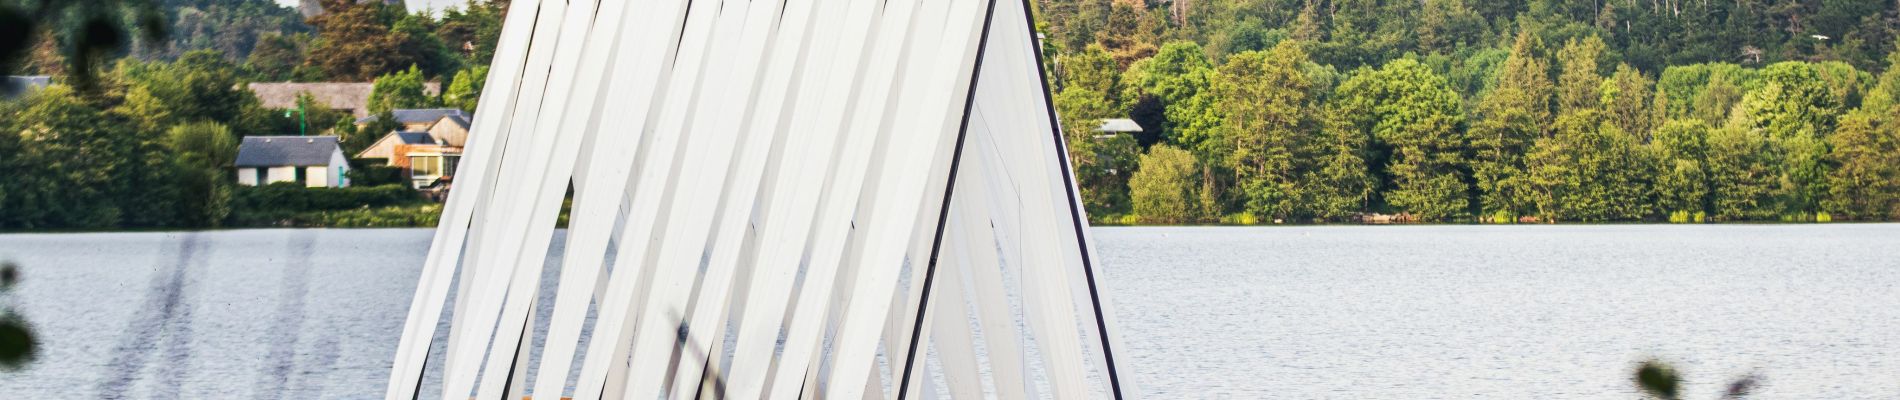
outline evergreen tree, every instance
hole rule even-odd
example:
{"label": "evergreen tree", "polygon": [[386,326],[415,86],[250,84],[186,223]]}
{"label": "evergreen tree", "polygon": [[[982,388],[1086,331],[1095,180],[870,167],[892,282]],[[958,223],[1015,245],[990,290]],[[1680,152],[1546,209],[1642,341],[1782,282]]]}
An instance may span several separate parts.
{"label": "evergreen tree", "polygon": [[1700,219],[1697,215],[1706,215],[1709,206],[1710,184],[1707,163],[1709,126],[1699,119],[1669,120],[1659,128],[1650,144],[1650,151],[1657,161],[1658,169],[1655,179],[1657,198],[1656,210],[1668,213],[1672,222],[1684,222]]}
{"label": "evergreen tree", "polygon": [[1656,110],[1654,103],[1656,96],[1652,89],[1652,82],[1640,72],[1626,64],[1618,66],[1616,72],[1602,83],[1600,89],[1602,110],[1609,123],[1615,125],[1624,132],[1635,135],[1640,138],[1649,138],[1655,125],[1660,123],[1661,114]]}
{"label": "evergreen tree", "polygon": [[1647,180],[1651,163],[1642,148],[1640,140],[1604,118],[1596,111],[1584,110],[1562,114],[1554,123],[1552,136],[1537,141],[1532,152],[1526,158],[1530,192],[1540,216],[1549,221],[1601,221],[1642,219],[1649,211],[1651,188]]}
{"label": "evergreen tree", "polygon": [[1477,103],[1474,122],[1470,129],[1471,145],[1474,155],[1472,171],[1480,193],[1480,202],[1485,216],[1498,216],[1507,221],[1531,211],[1531,202],[1524,198],[1523,180],[1524,158],[1533,140],[1542,137],[1550,117],[1549,105],[1552,87],[1548,77],[1549,64],[1536,54],[1542,43],[1530,33],[1520,33],[1515,40],[1511,54],[1499,72],[1496,88],[1485,94]]}
{"label": "evergreen tree", "polygon": [[1057,64],[1060,66],[1060,83],[1062,88],[1081,88],[1105,95],[1119,93],[1119,67],[1101,45],[1089,45],[1084,50],[1059,57]]}
{"label": "evergreen tree", "polygon": [[1732,125],[1711,131],[1708,141],[1707,165],[1710,178],[1711,215],[1719,220],[1737,221],[1746,220],[1772,220],[1781,214],[1776,204],[1779,159],[1771,141],[1756,131]]}
{"label": "evergreen tree", "polygon": [[1604,41],[1594,36],[1581,39],[1570,39],[1559,52],[1557,58],[1562,70],[1558,80],[1558,91],[1557,98],[1559,111],[1566,113],[1596,108],[1601,98],[1600,89],[1602,79],[1599,70],[1599,60],[1602,56],[1605,48]]}
{"label": "evergreen tree", "polygon": [[1836,167],[1829,173],[1829,191],[1825,206],[1842,218],[1858,220],[1881,220],[1900,219],[1900,132],[1891,116],[1899,109],[1889,107],[1886,116],[1870,111],[1856,111],[1842,118],[1838,128],[1827,140],[1833,149],[1828,161]]}

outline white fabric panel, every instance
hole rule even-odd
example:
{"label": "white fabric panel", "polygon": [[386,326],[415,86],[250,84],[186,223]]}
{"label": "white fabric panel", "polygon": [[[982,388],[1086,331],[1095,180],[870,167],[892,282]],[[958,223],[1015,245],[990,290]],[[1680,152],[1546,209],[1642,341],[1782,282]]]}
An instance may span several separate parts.
{"label": "white fabric panel", "polygon": [[[739,54],[744,48],[738,44],[747,30],[756,30],[762,36],[777,16],[775,10],[766,10],[770,15],[749,14],[748,10],[755,2],[731,0],[723,3],[707,45],[709,54],[704,60],[704,78],[696,90],[699,96],[684,125],[674,128],[663,124],[661,129],[677,129],[694,134],[686,136],[680,165],[676,166],[674,182],[668,191],[673,198],[666,214],[668,221],[663,235],[656,237],[657,259],[647,267],[654,269],[653,285],[636,329],[626,399],[650,399],[658,397],[671,376],[668,372],[678,341],[678,336],[709,233],[719,189],[730,163],[737,130],[737,124],[713,124],[715,117],[727,121],[742,121],[743,115],[731,115],[724,105],[741,104],[750,94],[750,81],[735,82],[733,64],[744,63],[757,66],[757,52],[747,59]],[[707,279],[730,281],[730,268],[708,272]]]}
{"label": "white fabric panel", "polygon": [[539,45],[531,46],[530,63],[522,85],[523,101],[517,104],[516,117],[506,121],[510,134],[499,153],[489,160],[507,168],[498,169],[493,191],[483,194],[488,203],[477,216],[470,234],[469,259],[462,261],[473,274],[458,291],[455,321],[452,327],[445,371],[444,397],[464,397],[471,390],[483,360],[482,348],[490,342],[501,303],[505,298],[506,283],[514,271],[511,263],[499,259],[504,248],[513,248],[504,237],[522,234],[525,215],[514,211],[523,206],[518,204],[519,182],[530,168],[524,160],[536,141],[544,139],[533,130],[541,109],[548,97],[549,73],[559,47],[558,39],[565,33],[572,38],[576,33],[562,24],[567,4],[559,2],[543,2],[540,9],[541,17],[531,40]]}
{"label": "white fabric panel", "polygon": [[[881,307],[889,303],[897,282],[898,265],[902,262],[910,232],[919,229],[935,230],[935,226],[920,227],[915,223],[919,210],[930,180],[948,178],[927,176],[935,160],[950,158],[956,149],[943,145],[942,135],[954,132],[954,128],[945,128],[962,117],[943,105],[963,98],[970,85],[949,78],[967,75],[961,71],[976,67],[963,61],[974,58],[980,39],[973,33],[980,30],[987,4],[980,2],[951,2],[946,21],[933,18],[912,23],[934,33],[939,26],[946,26],[938,36],[926,35],[912,46],[927,47],[908,62],[923,68],[905,76],[905,98],[898,103],[897,126],[883,131],[890,145],[877,153],[886,158],[874,177],[875,190],[868,205],[873,207],[863,235],[870,240],[853,259],[862,269],[854,286],[854,298],[839,329],[832,373],[850,376],[871,367],[875,353],[875,331],[888,315],[884,310],[866,307]],[[831,398],[854,398],[863,395],[855,387],[833,385],[826,395]],[[909,365],[907,359],[894,365]]]}
{"label": "white fabric panel", "polygon": [[[436,322],[451,287],[459,293],[451,323],[443,397],[515,398],[524,392],[560,398],[591,308],[598,311],[574,398],[858,398],[981,397],[987,372],[997,399],[1038,398],[1028,377],[1047,377],[1056,399],[1120,393],[1126,385],[1090,388],[1091,378],[1113,377],[1111,322],[1102,316],[1080,210],[1042,78],[1026,3],[1005,1],[847,0],[694,0],[523,2],[505,27],[488,102],[503,105],[479,117],[467,164],[431,250],[391,375],[390,399],[414,396]],[[560,200],[571,181],[576,199],[547,339],[532,338],[536,295]],[[531,382],[521,373],[532,346],[541,346],[540,376]],[[1042,362],[1029,369],[1023,337],[1032,337]],[[1019,300],[1029,332],[1020,330],[1014,304]]]}
{"label": "white fabric panel", "polygon": [[[895,111],[890,102],[908,43],[907,38],[915,33],[913,15],[917,0],[883,1],[868,53],[857,62],[864,69],[851,75],[853,96],[850,100],[849,124],[843,128],[844,139],[829,169],[829,177],[824,186],[824,199],[809,241],[810,261],[805,283],[799,294],[795,316],[787,330],[784,350],[774,374],[771,399],[793,399],[800,387],[811,388],[816,385],[791,385],[812,377],[822,360],[820,348],[823,342],[824,321],[828,321],[834,284],[832,277],[841,264],[839,260],[854,221],[852,207],[856,205],[873,155],[883,154],[872,149],[880,138],[880,128]],[[834,369],[831,376],[851,377],[869,374],[868,367],[841,374]],[[830,386],[862,389],[859,385],[842,384]],[[878,311],[883,312],[889,301],[886,297]],[[841,398],[859,398],[862,394]]]}
{"label": "white fabric panel", "polygon": [[481,100],[491,105],[491,111],[475,118],[472,130],[479,135],[469,144],[466,155],[477,161],[464,164],[461,170],[460,190],[451,193],[435,233],[410,310],[392,367],[391,380],[386,393],[388,399],[406,399],[415,397],[437,323],[466,242],[472,218],[486,201],[495,174],[489,172],[500,162],[500,148],[509,136],[508,125],[517,102],[538,102],[538,96],[516,95],[524,80],[523,71],[538,65],[529,60],[529,41],[535,30],[539,0],[524,0],[513,5],[519,11],[506,18],[487,84]]}
{"label": "white fabric panel", "polygon": [[[657,77],[672,60],[671,41],[666,39],[681,23],[685,0],[662,0],[636,7],[627,7],[626,2],[610,1],[601,7],[600,14],[627,20],[615,34],[610,51],[613,55],[612,72],[607,75],[606,96],[595,106],[602,110],[618,110],[605,116],[606,124],[596,123],[587,130],[590,141],[582,158],[595,179],[591,184],[577,180],[556,300],[533,394],[563,393],[588,306],[588,289],[605,290],[599,279],[611,231],[635,158],[622,156],[638,146],[641,131],[635,127],[645,126],[649,108],[656,96]],[[590,48],[600,42],[589,41]],[[592,298],[605,299],[603,293]]]}
{"label": "white fabric panel", "polygon": [[[550,2],[543,5],[544,19],[554,27],[555,40],[536,42],[555,44],[551,65],[562,72],[548,76],[541,102],[521,107],[524,117],[514,118],[510,128],[521,140],[510,140],[502,159],[504,168],[496,184],[499,189],[494,195],[495,207],[489,209],[482,218],[495,223],[490,228],[475,232],[483,246],[471,249],[478,256],[470,260],[478,272],[474,288],[466,292],[472,299],[465,311],[469,313],[469,323],[455,327],[463,332],[463,340],[450,349],[451,354],[476,355],[495,338],[500,346],[511,346],[521,332],[519,328],[499,328],[513,332],[497,332],[496,323],[511,296],[516,309],[522,310],[532,298],[512,291],[522,287],[518,278],[530,268],[538,269],[539,259],[532,268],[516,262],[533,231],[535,191],[525,189],[539,186],[539,181],[547,176],[547,154],[560,135],[552,131],[573,87],[572,67],[578,62],[587,31],[591,28],[592,3],[580,0],[569,7],[559,7]],[[447,365],[443,398],[464,397],[475,386],[478,371],[486,365],[489,370],[503,369],[514,360],[512,353],[494,352],[485,364],[475,361],[483,358],[460,359]],[[478,398],[497,399],[506,378],[493,379],[508,372],[487,374],[490,378]]]}
{"label": "white fabric panel", "polygon": [[553,96],[537,119],[536,131],[553,140],[537,140],[530,156],[530,167],[540,171],[522,182],[526,209],[527,219],[524,240],[506,242],[517,254],[509,264],[515,268],[489,354],[522,353],[518,360],[492,356],[483,370],[478,399],[512,398],[525,389],[519,384],[509,385],[528,367],[517,363],[527,359],[522,344],[531,342],[530,311],[539,298],[538,289],[562,199],[570,182],[583,138],[595,131],[606,66],[612,62],[621,18],[606,18],[602,24],[592,24],[597,14],[592,1],[575,1],[569,6],[566,28],[587,32],[577,38],[564,31],[556,56],[556,77],[550,84],[549,96]]}
{"label": "white fabric panel", "polygon": [[[1000,400],[1025,399],[1030,392],[1030,385],[1024,377],[1027,369],[1023,355],[1024,350],[1014,315],[1010,307],[992,224],[990,199],[996,198],[998,192],[991,190],[991,186],[1009,182],[995,173],[992,140],[986,132],[973,129],[967,133],[964,165],[958,177],[960,181],[953,202],[952,223],[960,225],[959,235],[945,239],[961,243],[967,260],[977,308],[978,326],[983,332],[995,395]],[[978,124],[977,119],[973,116],[972,125]]]}
{"label": "white fabric panel", "polygon": [[[951,222],[960,220],[954,214],[951,221],[947,221],[944,256],[938,268],[930,304],[933,320],[929,336],[940,360],[948,391],[953,398],[968,399],[982,398],[983,389],[980,378],[980,369],[974,345],[975,338],[971,328],[964,277],[971,265],[969,242],[953,239],[963,235],[963,230],[972,228],[963,223]],[[920,374],[919,380],[929,383],[928,374]],[[959,212],[953,207],[953,214]]]}
{"label": "white fabric panel", "polygon": [[[944,42],[975,43],[975,51],[961,55],[963,63],[947,59],[943,65],[971,66],[956,69],[957,74],[951,82],[959,82],[950,98],[937,105],[949,119],[942,123],[942,133],[937,136],[936,149],[953,148],[953,151],[939,151],[926,176],[946,178],[925,180],[925,197],[921,199],[906,257],[912,266],[911,283],[896,305],[898,313],[890,323],[899,326],[893,337],[909,339],[887,341],[893,350],[886,351],[894,357],[905,358],[922,353],[923,339],[916,330],[928,331],[933,319],[916,315],[918,311],[927,309],[923,302],[931,297],[927,292],[933,269],[938,266],[936,258],[941,250],[938,243],[946,237],[938,224],[948,219],[949,186],[956,177],[957,158],[963,150],[963,123],[969,107],[970,89],[962,82],[971,82],[980,63],[984,36],[991,23],[991,9],[996,1],[991,0],[960,5],[977,8],[974,15],[976,27],[967,31],[967,36],[962,38],[946,37]],[[899,369],[893,372],[894,377],[909,375],[913,381],[899,383],[916,391],[918,381],[929,382],[928,375],[913,372],[924,364],[922,358],[894,364]],[[920,393],[906,393],[905,398],[914,398]]]}
{"label": "white fabric panel", "polygon": [[620,239],[615,257],[616,267],[608,287],[609,299],[599,309],[575,393],[576,398],[603,398],[602,393],[624,381],[624,370],[632,336],[628,331],[628,319],[638,317],[641,277],[655,271],[649,268],[653,236],[656,229],[664,229],[665,220],[660,211],[670,198],[675,168],[684,144],[681,140],[689,106],[698,95],[697,90],[704,57],[716,14],[718,0],[693,0],[687,11],[671,69],[666,75],[666,101],[653,105],[659,109],[657,116],[647,119],[638,155],[637,180],[628,185],[633,198],[628,206],[626,222],[616,236]]}
{"label": "white fabric panel", "polygon": [[[1054,130],[1048,123],[1040,82],[1031,77],[1037,76],[1036,49],[1027,25],[999,24],[992,27],[990,39],[995,50],[987,52],[977,89],[976,107],[988,125],[981,127],[995,138],[1003,165],[1021,188],[1022,221],[1021,247],[1038,251],[1024,251],[1016,261],[1023,272],[1023,285],[1029,324],[1056,398],[1084,398],[1087,394],[1072,299],[1059,251],[1048,251],[1044,249],[1057,249],[1067,221],[1050,215],[1056,204],[1067,205],[1052,198],[1050,190],[1039,190],[1062,182],[1050,180],[1043,152],[1051,149],[1051,137],[1043,135]],[[1019,2],[998,6],[996,19],[1000,21],[1021,21],[1026,11]]]}
{"label": "white fabric panel", "polygon": [[[840,133],[839,124],[845,113],[853,75],[857,72],[876,4],[867,0],[817,0],[818,15],[843,17],[814,27],[805,64],[798,67],[796,99],[788,116],[780,118],[777,129],[786,130],[787,137],[768,163],[772,168],[763,191],[761,246],[747,262],[753,265],[755,276],[748,290],[748,302],[743,311],[726,393],[730,398],[761,398],[775,352],[775,341],[786,319],[792,286],[797,278],[806,233],[809,231],[828,163],[833,160],[834,145]],[[807,277],[826,275],[815,268]]]}
{"label": "white fabric panel", "polygon": [[[724,177],[714,220],[708,226],[715,234],[705,274],[688,319],[694,337],[689,337],[681,354],[673,388],[697,387],[708,360],[718,353],[710,351],[713,344],[723,344],[727,300],[733,283],[730,277],[737,269],[741,242],[754,207],[769,151],[782,141],[780,123],[791,75],[804,55],[804,33],[812,8],[811,0],[799,0],[790,4],[767,1],[752,7],[738,52],[743,60],[733,63],[739,67],[728,73],[738,84],[728,86],[728,102],[746,105],[738,116],[725,116],[716,121],[715,134],[728,131],[744,135],[737,139],[739,149]],[[675,389],[672,398],[681,399],[693,391]],[[715,174],[707,173],[701,179],[710,179]],[[702,112],[702,117],[718,114]]]}

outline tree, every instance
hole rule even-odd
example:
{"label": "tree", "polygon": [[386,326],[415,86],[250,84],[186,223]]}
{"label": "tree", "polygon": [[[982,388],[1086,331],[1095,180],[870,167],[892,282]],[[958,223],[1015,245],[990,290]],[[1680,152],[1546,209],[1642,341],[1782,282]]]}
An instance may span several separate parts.
{"label": "tree", "polygon": [[1640,72],[1626,64],[1621,64],[1610,78],[1604,80],[1599,89],[1601,96],[1600,103],[1608,123],[1615,125],[1624,132],[1643,138],[1649,137],[1656,124],[1660,123],[1660,115],[1654,105],[1655,95],[1652,89],[1652,82]]}
{"label": "tree", "polygon": [[1557,59],[1562,68],[1558,80],[1558,105],[1560,112],[1569,112],[1596,107],[1601,98],[1599,91],[1601,84],[1599,61],[1605,48],[1605,43],[1594,35],[1580,40],[1570,39],[1558,53]]}
{"label": "tree", "polygon": [[1069,159],[1076,173],[1085,206],[1092,214],[1106,214],[1121,208],[1120,181],[1114,160],[1105,160],[1098,157],[1096,128],[1102,119],[1112,117],[1114,112],[1103,94],[1081,86],[1073,86],[1063,90],[1054,100],[1055,106],[1063,128]]}
{"label": "tree", "polygon": [[392,30],[396,20],[404,17],[403,11],[379,1],[359,2],[352,0],[322,0],[325,13],[309,20],[318,32],[318,39],[310,49],[308,65],[320,70],[331,79],[363,81],[407,67],[420,65],[427,61],[413,52],[409,30]]}
{"label": "tree", "polygon": [[1233,55],[1220,68],[1212,89],[1217,102],[1216,106],[1227,122],[1220,126],[1233,151],[1222,161],[1236,173],[1236,179],[1248,211],[1264,217],[1287,218],[1310,214],[1304,206],[1306,200],[1297,179],[1311,168],[1304,159],[1307,153],[1303,134],[1316,128],[1314,107],[1307,97],[1310,85],[1300,68],[1307,58],[1297,42],[1283,41],[1268,52],[1249,51]]}
{"label": "tree", "polygon": [[1542,137],[1550,118],[1551,83],[1548,78],[1549,64],[1536,54],[1542,43],[1537,37],[1528,33],[1519,33],[1515,40],[1510,55],[1499,72],[1496,87],[1480,98],[1475,108],[1474,122],[1470,129],[1471,146],[1474,154],[1472,172],[1480,193],[1480,204],[1485,215],[1501,215],[1510,220],[1531,210],[1531,202],[1525,199],[1522,176],[1525,167],[1523,158],[1533,140]]}
{"label": "tree", "polygon": [[1059,57],[1057,64],[1061,67],[1060,83],[1064,89],[1077,87],[1093,91],[1105,96],[1119,93],[1119,67],[1101,45],[1089,45],[1083,51]]}
{"label": "tree", "polygon": [[1775,199],[1779,160],[1771,142],[1757,131],[1731,125],[1710,132],[1707,158],[1710,178],[1711,215],[1720,220],[1768,220],[1778,216]]}
{"label": "tree", "polygon": [[1550,221],[1604,221],[1641,219],[1648,214],[1650,186],[1647,179],[1652,164],[1640,147],[1640,139],[1604,119],[1597,111],[1584,110],[1564,114],[1555,121],[1552,135],[1537,141],[1532,152],[1526,158],[1530,192],[1540,215]]}
{"label": "tree", "polygon": [[1841,69],[1852,67],[1798,62],[1782,62],[1762,69],[1760,88],[1747,93],[1736,107],[1734,123],[1745,129],[1760,131],[1771,143],[1779,165],[1778,182],[1775,186],[1776,208],[1782,216],[1804,219],[1821,211],[1821,202],[1828,192],[1828,166],[1825,161],[1828,150],[1823,136],[1833,131],[1838,116],[1846,111],[1855,94],[1859,74]]}
{"label": "tree", "polygon": [[286,81],[301,80],[309,77],[299,76],[307,61],[310,44],[314,39],[306,34],[287,35],[282,34],[260,36],[246,61],[246,66],[257,80],[270,81]]}
{"label": "tree", "polygon": [[1694,119],[1681,119],[1667,121],[1657,130],[1649,146],[1653,157],[1657,160],[1658,170],[1654,178],[1658,211],[1670,213],[1672,221],[1683,222],[1689,217],[1708,212],[1709,205],[1710,185],[1707,163],[1708,145],[1710,127],[1704,122]]}
{"label": "tree", "polygon": [[[1156,46],[1159,42],[1151,30],[1143,29],[1145,5],[1143,1],[1114,0],[1100,2],[1089,11],[1099,12],[1105,9],[1107,13],[1102,32],[1080,32],[1072,46],[1079,47],[1085,42],[1094,41],[1100,44],[1122,65],[1130,65],[1133,61],[1154,55],[1158,56]],[[1083,36],[1092,33],[1093,39]],[[1160,51],[1166,51],[1165,45]]]}
{"label": "tree", "polygon": [[70,87],[55,85],[28,95],[1,123],[9,125],[2,135],[15,135],[19,150],[7,156],[11,170],[0,178],[8,182],[5,204],[0,204],[0,228],[96,228],[115,227],[131,220],[146,222],[168,219],[168,214],[156,211],[143,215],[137,213],[157,209],[169,209],[170,196],[160,191],[134,193],[132,185],[137,182],[161,182],[163,178],[149,176],[153,171],[142,168],[148,159],[137,135],[126,131],[127,122],[87,103]]}
{"label": "tree", "polygon": [[224,126],[214,122],[200,122],[174,126],[168,133],[168,144],[175,157],[173,167],[177,168],[178,186],[181,190],[178,213],[180,222],[188,226],[203,227],[219,225],[228,214],[231,195],[230,177],[223,171],[235,161],[237,148],[237,138]]}
{"label": "tree", "polygon": [[1858,111],[1841,118],[1838,129],[1827,140],[1834,150],[1829,156],[1829,163],[1836,166],[1829,174],[1830,185],[1825,207],[1847,219],[1862,220],[1900,219],[1900,131],[1891,119],[1884,119],[1872,112]]}
{"label": "tree", "polygon": [[[123,62],[116,72],[132,82],[135,91],[142,89],[169,112],[166,119],[157,121],[157,127],[147,127],[152,133],[176,123],[199,121],[230,121],[235,119],[247,103],[256,103],[256,98],[248,90],[242,87],[237,66],[211,50],[200,50],[188,53],[172,63],[141,63],[130,61]],[[134,119],[148,116],[133,115]]]}
{"label": "tree", "polygon": [[1140,156],[1140,168],[1129,180],[1133,210],[1143,221],[1157,223],[1177,223],[1188,222],[1193,218],[1196,193],[1195,187],[1199,172],[1198,163],[1190,153],[1167,145],[1159,145],[1150,148],[1148,153]]}
{"label": "tree", "polygon": [[458,53],[464,58],[463,63],[471,65],[484,65],[493,58],[506,9],[506,2],[471,0],[460,8],[450,8],[442,11],[442,16],[435,28],[434,35],[444,44],[453,49],[459,49]]}
{"label": "tree", "polygon": [[442,102],[444,106],[459,109],[471,113],[476,112],[489,68],[485,66],[476,66],[457,72],[454,76],[452,82],[442,95]]}
{"label": "tree", "polygon": [[1802,62],[1783,62],[1764,68],[1761,73],[1762,84],[1759,89],[1749,91],[1738,105],[1748,127],[1752,129],[1763,129],[1767,136],[1778,139],[1799,135],[1817,137],[1832,130],[1834,119],[1846,109],[1845,100],[1833,94],[1822,79],[1820,70],[1816,65]]}
{"label": "tree", "polygon": [[1361,70],[1339,87],[1335,100],[1338,104],[1335,113],[1351,118],[1351,126],[1374,140],[1373,168],[1384,171],[1386,182],[1381,182],[1385,203],[1398,211],[1407,212],[1422,220],[1439,220],[1466,215],[1469,208],[1468,189],[1462,170],[1469,167],[1464,155],[1467,143],[1463,130],[1464,116],[1460,100],[1445,78],[1435,74],[1422,64],[1407,58],[1389,62],[1379,70]]}
{"label": "tree", "polygon": [[433,107],[437,105],[436,100],[427,94],[426,84],[422,73],[418,67],[412,66],[407,70],[383,75],[375,79],[367,103],[367,110],[372,114],[381,115],[397,109],[409,109]]}
{"label": "tree", "polygon": [[1315,218],[1325,220],[1343,220],[1366,210],[1373,195],[1374,183],[1368,168],[1367,158],[1368,136],[1356,128],[1350,119],[1337,112],[1328,112],[1322,128],[1310,141],[1311,158],[1315,164],[1314,169],[1301,176],[1301,191],[1307,195],[1307,205]]}
{"label": "tree", "polygon": [[[1196,112],[1211,104],[1211,99],[1194,99],[1210,85],[1213,70],[1201,47],[1194,42],[1169,42],[1153,57],[1134,62],[1124,73],[1121,82],[1121,104],[1131,108],[1140,108],[1142,103],[1152,103],[1164,111],[1163,118],[1147,119],[1131,110],[1136,121],[1146,128],[1155,130],[1159,137],[1179,146],[1186,145],[1190,147],[1206,139],[1208,126],[1194,126],[1206,113]],[[1176,132],[1193,128],[1191,133]],[[1200,101],[1200,104],[1189,104],[1190,100]],[[1143,142],[1144,147],[1152,142]]]}
{"label": "tree", "polygon": [[245,0],[150,0],[158,5],[168,34],[164,40],[135,40],[133,54],[143,59],[170,59],[192,51],[211,51],[235,62],[244,60],[266,37],[299,34],[310,30],[304,23],[303,17],[296,9],[273,2]]}

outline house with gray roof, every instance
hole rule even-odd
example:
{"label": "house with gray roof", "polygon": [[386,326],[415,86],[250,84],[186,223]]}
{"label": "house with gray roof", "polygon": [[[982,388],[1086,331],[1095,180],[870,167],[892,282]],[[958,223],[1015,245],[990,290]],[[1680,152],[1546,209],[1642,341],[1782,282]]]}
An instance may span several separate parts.
{"label": "house with gray roof", "polygon": [[348,187],[349,182],[346,176],[349,168],[336,136],[248,136],[241,142],[234,166],[237,170],[237,181],[240,185],[253,186],[283,182],[296,182],[306,187]]}
{"label": "house with gray roof", "polygon": [[[426,130],[445,118],[457,122],[466,128],[468,121],[472,119],[471,115],[459,109],[451,108],[435,108],[431,109],[400,109],[392,110],[391,114],[394,120],[403,126],[402,130],[411,131],[417,131]],[[373,115],[356,119],[355,124],[360,128],[365,126],[375,121],[380,117]]]}
{"label": "house with gray roof", "polygon": [[[430,189],[452,177],[469,133],[471,115],[458,109],[407,109],[391,111],[392,117],[401,124],[400,130],[390,132],[354,156],[359,159],[383,159],[384,164],[401,170],[416,189]],[[358,120],[359,129],[374,121],[375,116]]]}

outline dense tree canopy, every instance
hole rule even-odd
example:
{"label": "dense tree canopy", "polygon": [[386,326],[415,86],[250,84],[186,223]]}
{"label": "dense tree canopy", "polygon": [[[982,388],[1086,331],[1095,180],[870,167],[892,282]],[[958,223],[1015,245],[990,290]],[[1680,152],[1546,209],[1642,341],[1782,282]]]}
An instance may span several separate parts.
{"label": "dense tree canopy", "polygon": [[[1461,0],[1220,0],[1177,2],[1039,0],[1040,18],[1060,83],[1059,109],[1068,119],[1132,118],[1146,128],[1135,152],[1153,152],[1160,144],[1188,152],[1199,166],[1163,174],[1199,184],[1191,217],[1201,221],[1336,220],[1367,214],[1406,214],[1420,220],[1522,221],[1892,219],[1900,173],[1888,157],[1900,77],[1894,37],[1900,30],[1900,3],[1821,0],[1657,3]],[[1070,135],[1079,174],[1086,177],[1115,135]],[[1133,196],[1133,208],[1091,201],[1090,211],[1108,221],[1141,212],[1143,196]],[[1111,199],[1118,185],[1084,180],[1083,192]],[[1113,116],[1076,87],[1110,91]],[[1120,75],[1102,72],[1122,65]]]}
{"label": "dense tree canopy", "polygon": [[[1379,213],[1430,221],[1586,221],[1883,220],[1900,218],[1900,104],[1900,3],[1885,1],[1785,0],[1615,2],[1467,0],[1037,0],[1036,10],[1058,112],[1085,206],[1097,220],[1158,222],[1342,221]],[[58,84],[0,104],[0,227],[214,226],[228,197],[210,178],[222,138],[295,132],[298,120],[259,105],[243,84],[261,81],[376,81],[372,111],[443,105],[475,112],[508,2],[479,0],[435,14],[414,13],[379,2],[327,0],[325,14],[307,21],[269,0],[99,0],[113,7],[79,9],[64,1],[0,0],[0,22],[0,66],[12,73],[53,73]],[[301,100],[314,131],[333,127],[353,151],[391,129],[388,117],[359,133],[351,117]],[[1145,129],[1134,136],[1094,130],[1108,118],[1131,118]],[[439,98],[421,90],[426,81],[443,85]],[[169,182],[134,192],[126,182]]]}

